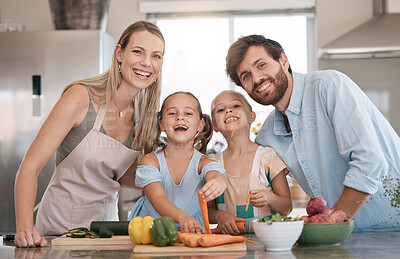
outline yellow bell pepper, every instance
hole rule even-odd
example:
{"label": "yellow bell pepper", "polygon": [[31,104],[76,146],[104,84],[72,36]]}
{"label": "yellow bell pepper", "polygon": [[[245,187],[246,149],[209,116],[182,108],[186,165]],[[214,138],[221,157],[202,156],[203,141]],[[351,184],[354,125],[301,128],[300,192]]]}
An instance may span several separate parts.
{"label": "yellow bell pepper", "polygon": [[152,243],[151,237],[150,234],[150,227],[154,219],[150,216],[145,216],[147,217],[142,218],[138,216],[138,217],[133,218],[130,222],[128,228],[128,232],[131,240],[134,244],[138,245],[143,244],[143,245]]}

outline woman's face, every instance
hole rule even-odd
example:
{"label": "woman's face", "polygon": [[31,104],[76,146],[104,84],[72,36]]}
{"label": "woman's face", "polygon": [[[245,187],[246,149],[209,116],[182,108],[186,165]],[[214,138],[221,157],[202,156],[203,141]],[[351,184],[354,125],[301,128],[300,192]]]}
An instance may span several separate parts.
{"label": "woman's face", "polygon": [[147,31],[135,31],[130,37],[129,41],[125,49],[123,51],[120,45],[117,45],[117,52],[116,50],[117,59],[121,64],[122,84],[128,84],[139,90],[147,88],[149,86],[159,77],[161,68],[163,61],[163,57],[164,43],[158,36]]}
{"label": "woman's face", "polygon": [[202,131],[204,125],[204,121],[200,117],[197,101],[192,97],[186,94],[176,94],[171,96],[165,101],[162,114],[162,118],[159,123],[160,123],[160,129],[166,133],[168,138],[168,142],[172,141],[177,142],[185,143],[189,143],[193,146],[193,141],[197,133]]}

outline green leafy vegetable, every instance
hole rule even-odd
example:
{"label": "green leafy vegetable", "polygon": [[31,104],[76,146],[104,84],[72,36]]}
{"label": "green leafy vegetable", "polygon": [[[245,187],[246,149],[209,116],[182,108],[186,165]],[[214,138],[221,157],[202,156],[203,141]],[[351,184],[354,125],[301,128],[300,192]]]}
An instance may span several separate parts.
{"label": "green leafy vegetable", "polygon": [[278,213],[277,213],[273,215],[268,215],[260,218],[258,221],[259,222],[264,222],[268,225],[270,225],[274,222],[287,222],[298,221],[303,220],[297,217],[296,218],[288,217],[283,217]]}

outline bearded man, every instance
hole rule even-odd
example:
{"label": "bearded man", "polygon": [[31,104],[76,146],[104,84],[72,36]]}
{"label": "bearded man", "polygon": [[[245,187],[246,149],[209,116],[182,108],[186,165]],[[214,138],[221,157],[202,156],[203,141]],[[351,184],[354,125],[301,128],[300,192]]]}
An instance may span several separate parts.
{"label": "bearded man", "polygon": [[331,209],[344,211],[348,216],[356,220],[355,231],[399,231],[391,225],[399,216],[399,207],[390,205],[392,198],[384,187],[390,185],[394,192],[399,190],[400,176],[400,138],[386,119],[358,86],[348,77],[340,72],[331,70],[310,72],[306,74],[293,73],[287,56],[279,43],[260,35],[250,35],[239,39],[231,45],[226,58],[226,72],[234,83],[244,89],[253,100],[264,105],[272,105],[276,108],[265,121],[255,141],[257,144],[273,147],[289,168],[293,176],[309,197],[323,197]]}

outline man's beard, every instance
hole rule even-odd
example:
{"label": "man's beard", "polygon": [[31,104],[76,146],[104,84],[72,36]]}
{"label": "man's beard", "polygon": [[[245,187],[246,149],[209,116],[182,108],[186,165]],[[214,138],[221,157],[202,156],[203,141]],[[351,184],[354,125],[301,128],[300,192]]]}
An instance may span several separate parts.
{"label": "man's beard", "polygon": [[269,79],[267,78],[263,80],[259,83],[254,85],[253,88],[252,92],[249,94],[252,99],[259,103],[263,105],[275,105],[281,100],[285,93],[288,87],[288,79],[281,66],[280,65],[280,69],[275,75],[271,82],[275,88],[272,92],[268,93],[263,96],[258,95],[256,91],[259,85],[263,84]]}

